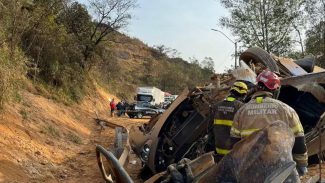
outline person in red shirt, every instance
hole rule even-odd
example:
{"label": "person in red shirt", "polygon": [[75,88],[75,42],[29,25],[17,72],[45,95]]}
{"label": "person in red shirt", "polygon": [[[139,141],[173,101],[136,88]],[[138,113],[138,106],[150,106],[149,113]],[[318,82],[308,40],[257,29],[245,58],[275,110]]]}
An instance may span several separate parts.
{"label": "person in red shirt", "polygon": [[116,104],[114,100],[114,98],[113,98],[110,103],[111,113],[111,117],[114,117],[114,113],[116,109]]}

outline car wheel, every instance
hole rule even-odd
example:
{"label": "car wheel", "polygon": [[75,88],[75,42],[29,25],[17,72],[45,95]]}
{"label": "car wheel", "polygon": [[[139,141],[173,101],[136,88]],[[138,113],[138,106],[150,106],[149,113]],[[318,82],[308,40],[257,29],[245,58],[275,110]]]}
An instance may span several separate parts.
{"label": "car wheel", "polygon": [[133,115],[129,115],[129,118],[134,118],[134,116]]}
{"label": "car wheel", "polygon": [[139,118],[139,119],[143,117],[143,114],[141,113],[137,113],[137,118]]}

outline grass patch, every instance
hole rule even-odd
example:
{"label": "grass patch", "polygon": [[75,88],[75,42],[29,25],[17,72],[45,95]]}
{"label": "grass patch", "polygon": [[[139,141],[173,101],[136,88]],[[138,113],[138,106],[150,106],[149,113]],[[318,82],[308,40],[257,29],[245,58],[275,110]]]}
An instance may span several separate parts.
{"label": "grass patch", "polygon": [[27,120],[28,118],[28,111],[25,109],[21,109],[19,112],[22,117],[23,120]]}
{"label": "grass patch", "polygon": [[76,134],[72,132],[69,132],[67,136],[68,140],[76,144],[82,144],[82,139]]}
{"label": "grass patch", "polygon": [[46,133],[55,138],[60,138],[61,137],[61,133],[60,133],[59,129],[58,129],[51,125],[50,124],[47,128],[46,126]]}
{"label": "grass patch", "polygon": [[64,104],[68,106],[73,104],[76,102],[74,98],[70,96],[69,92],[68,92],[62,88],[60,88],[54,87],[41,81],[36,81],[34,85],[37,92],[37,94],[38,94],[49,99],[51,99]]}
{"label": "grass patch", "polygon": [[21,103],[23,99],[21,95],[18,91],[15,91],[13,94],[13,98],[14,102]]}

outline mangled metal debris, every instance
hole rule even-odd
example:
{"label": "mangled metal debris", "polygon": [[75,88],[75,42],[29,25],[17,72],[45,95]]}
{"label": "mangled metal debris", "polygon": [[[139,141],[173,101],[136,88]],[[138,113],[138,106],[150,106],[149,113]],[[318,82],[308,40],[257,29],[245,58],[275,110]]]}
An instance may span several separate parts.
{"label": "mangled metal debris", "polygon": [[[193,159],[197,158],[209,151],[208,138],[207,133],[210,126],[210,107],[213,103],[221,100],[227,95],[227,91],[231,85],[235,80],[242,80],[246,82],[250,88],[250,92],[254,93],[254,83],[257,74],[266,68],[278,73],[281,77],[282,86],[277,98],[294,108],[297,112],[304,127],[307,141],[309,157],[318,153],[318,149],[315,144],[315,128],[319,123],[320,117],[325,111],[324,95],[325,79],[325,71],[315,66],[312,59],[298,61],[272,56],[260,48],[248,48],[240,57],[242,61],[240,67],[233,71],[232,75],[228,74],[224,74],[215,76],[211,84],[204,87],[200,87],[189,90],[185,89],[166,111],[161,115],[150,120],[149,123],[139,127],[134,127],[130,129],[130,135],[129,139],[130,145],[135,154],[141,159],[145,169],[149,169],[152,175],[166,170],[169,165],[174,164],[185,158],[189,159]],[[257,156],[253,158],[261,158],[261,163],[272,163],[263,157]],[[288,148],[286,157],[284,162],[291,162]],[[260,174],[260,180],[264,180],[270,174]],[[236,146],[231,156],[242,154],[237,152]],[[273,167],[259,167],[265,171],[269,169]],[[270,169],[268,173],[276,173],[275,169]],[[261,151],[269,146],[261,145]],[[267,137],[262,135],[257,139],[264,139]],[[250,166],[258,167],[258,164],[250,164]],[[241,174],[247,170],[242,169]],[[276,155],[269,152],[270,156]],[[163,174],[155,175],[156,178]],[[286,147],[290,148],[290,142]],[[290,169],[291,165],[286,164]],[[275,141],[280,139],[270,139]],[[236,165],[239,169],[244,167],[239,167]],[[247,171],[243,176],[246,176]]]}
{"label": "mangled metal debris", "polygon": [[211,153],[205,154],[195,160],[191,161],[184,159],[177,163],[168,166],[167,171],[156,175],[150,179],[145,183],[166,182],[174,182],[177,178],[184,182],[238,182],[260,183],[270,179],[270,182],[276,179],[276,182],[282,182],[286,180],[289,182],[299,182],[298,172],[294,171],[295,163],[293,160],[291,151],[294,143],[294,137],[289,127],[283,122],[277,121],[236,144],[232,152],[224,157],[218,164],[215,164]]}

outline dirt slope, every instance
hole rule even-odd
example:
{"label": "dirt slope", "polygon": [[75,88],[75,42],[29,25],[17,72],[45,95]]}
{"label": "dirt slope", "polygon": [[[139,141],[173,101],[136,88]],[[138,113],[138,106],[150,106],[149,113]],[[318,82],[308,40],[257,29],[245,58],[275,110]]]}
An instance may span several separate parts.
{"label": "dirt slope", "polygon": [[[148,119],[130,119],[125,117],[117,118],[112,118],[108,116],[109,107],[107,101],[111,98],[116,97],[109,94],[100,88],[97,88],[96,95],[87,97],[80,104],[72,106],[68,106],[29,92],[22,93],[22,101],[18,104],[11,104],[6,106],[6,110],[0,114],[0,183],[29,183],[50,182],[48,183],[64,182],[73,183],[78,182],[83,183],[94,182],[98,183],[103,182],[97,164],[94,150],[96,144],[100,144],[107,148],[114,143],[114,129],[106,128],[105,130],[101,130],[94,120],[96,108],[100,117],[109,121],[129,127],[143,123],[148,121]],[[139,161],[136,165],[129,164],[130,175],[138,182],[137,175],[139,168]],[[309,173],[303,180],[306,180],[318,172],[317,166],[312,166]]]}
{"label": "dirt slope", "polygon": [[107,100],[114,97],[108,94],[98,87],[95,97],[88,97],[78,105],[70,106],[66,106],[49,99],[25,91],[22,95],[23,101],[19,104],[13,104],[6,106],[6,110],[0,116],[0,183],[15,182],[99,182],[103,182],[98,168],[94,151],[96,144],[101,144],[107,147],[113,143],[114,135],[114,130],[108,128],[102,131],[97,125],[94,120],[96,108],[100,117],[110,121],[129,126],[145,122],[146,120],[131,120],[127,118],[110,118],[108,115],[109,108]]}

